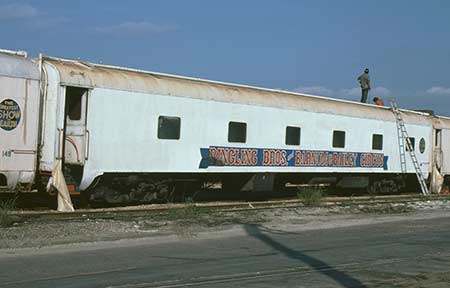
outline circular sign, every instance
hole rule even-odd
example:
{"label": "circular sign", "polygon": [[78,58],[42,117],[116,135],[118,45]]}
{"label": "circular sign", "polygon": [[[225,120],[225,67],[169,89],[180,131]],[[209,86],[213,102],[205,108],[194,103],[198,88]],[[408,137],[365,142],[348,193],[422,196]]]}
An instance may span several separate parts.
{"label": "circular sign", "polygon": [[9,131],[15,129],[19,124],[21,117],[21,112],[18,103],[11,99],[4,99],[0,104],[0,127],[4,130]]}

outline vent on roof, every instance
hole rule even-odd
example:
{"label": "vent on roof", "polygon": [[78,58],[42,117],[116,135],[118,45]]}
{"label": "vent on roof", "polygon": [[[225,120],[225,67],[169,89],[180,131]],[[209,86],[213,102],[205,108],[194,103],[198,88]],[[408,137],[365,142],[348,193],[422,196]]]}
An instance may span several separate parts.
{"label": "vent on roof", "polygon": [[420,109],[418,110],[414,110],[414,111],[428,114],[432,116],[435,116],[435,114],[433,110],[425,109]]}
{"label": "vent on roof", "polygon": [[2,49],[0,49],[0,53],[12,55],[14,55],[26,58],[28,57],[28,55],[26,51],[17,51]]}

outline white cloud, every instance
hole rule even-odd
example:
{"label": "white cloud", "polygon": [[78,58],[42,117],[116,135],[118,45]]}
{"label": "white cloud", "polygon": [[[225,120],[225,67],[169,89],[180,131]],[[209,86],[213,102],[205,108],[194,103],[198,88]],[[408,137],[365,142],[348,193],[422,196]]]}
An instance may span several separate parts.
{"label": "white cloud", "polygon": [[377,87],[376,87],[370,92],[373,97],[380,97],[385,98],[391,96],[392,92],[388,89],[384,87],[380,86],[379,86]]}
{"label": "white cloud", "polygon": [[344,98],[350,98],[357,97],[361,95],[361,88],[356,87],[354,88],[346,89],[342,89],[337,93],[338,95],[336,96],[340,96]]}
{"label": "white cloud", "polygon": [[10,22],[17,23],[31,29],[38,29],[51,27],[70,21],[65,17],[61,16],[53,17],[47,14],[28,4],[13,3],[13,4],[0,5],[0,22]]}
{"label": "white cloud", "polygon": [[299,86],[293,90],[296,92],[308,94],[324,96],[331,96],[334,94],[333,90],[327,88],[323,86]]}
{"label": "white cloud", "polygon": [[434,86],[432,87],[426,91],[426,92],[430,94],[441,95],[450,95],[450,88],[448,88],[440,86]]}
{"label": "white cloud", "polygon": [[157,24],[143,21],[141,22],[134,22],[130,21],[128,22],[124,22],[117,25],[108,26],[104,27],[98,27],[96,30],[103,33],[119,35],[125,35],[130,36],[150,34],[158,34],[174,30],[177,28],[173,25],[169,25]]}
{"label": "white cloud", "polygon": [[0,6],[0,21],[11,20],[20,20],[27,19],[39,16],[39,11],[31,5],[14,3],[15,4],[8,4]]}
{"label": "white cloud", "polygon": [[[369,95],[372,97],[379,97],[384,98],[388,97],[393,93],[388,89],[382,86],[378,86],[370,90]],[[346,98],[353,97],[351,98],[357,97],[361,95],[361,88],[357,87],[352,88],[348,89],[343,89],[339,91],[338,96],[340,95],[341,96]]]}
{"label": "white cloud", "polygon": [[45,17],[38,19],[34,19],[28,23],[27,24],[28,27],[32,29],[39,29],[52,28],[56,26],[56,25],[60,25],[66,23],[70,21],[68,18],[64,17],[60,16],[62,17]]}

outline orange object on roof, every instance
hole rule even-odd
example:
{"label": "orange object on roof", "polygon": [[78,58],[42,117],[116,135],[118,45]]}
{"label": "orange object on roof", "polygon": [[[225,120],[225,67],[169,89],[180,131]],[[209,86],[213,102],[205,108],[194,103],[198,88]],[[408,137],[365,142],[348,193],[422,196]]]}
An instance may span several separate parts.
{"label": "orange object on roof", "polygon": [[384,100],[380,98],[376,97],[374,97],[373,100],[375,104],[375,105],[380,106],[384,106]]}

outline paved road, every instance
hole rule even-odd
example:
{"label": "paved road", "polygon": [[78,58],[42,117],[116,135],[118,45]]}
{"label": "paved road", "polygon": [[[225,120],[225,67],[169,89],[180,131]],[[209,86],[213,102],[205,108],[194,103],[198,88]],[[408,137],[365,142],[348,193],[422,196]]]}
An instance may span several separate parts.
{"label": "paved road", "polygon": [[125,247],[120,245],[103,249],[72,249],[52,253],[0,257],[0,287],[7,287],[162,287],[450,287],[450,217],[429,220],[410,221],[293,233],[266,229],[259,225],[245,225],[245,235],[209,240],[194,239],[168,243],[146,244]]}

